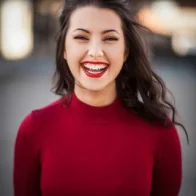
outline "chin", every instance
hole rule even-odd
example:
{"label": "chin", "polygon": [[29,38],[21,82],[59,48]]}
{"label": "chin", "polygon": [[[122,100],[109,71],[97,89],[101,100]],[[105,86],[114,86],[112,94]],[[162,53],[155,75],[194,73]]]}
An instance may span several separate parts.
{"label": "chin", "polygon": [[88,85],[82,85],[86,90],[91,91],[95,91],[93,92],[97,91],[101,91],[105,89],[107,85],[102,85],[98,84],[100,85],[94,84],[96,85],[90,84]]}
{"label": "chin", "polygon": [[94,92],[98,92],[104,90],[104,87],[99,87],[101,88],[97,87],[86,87],[86,90]]}

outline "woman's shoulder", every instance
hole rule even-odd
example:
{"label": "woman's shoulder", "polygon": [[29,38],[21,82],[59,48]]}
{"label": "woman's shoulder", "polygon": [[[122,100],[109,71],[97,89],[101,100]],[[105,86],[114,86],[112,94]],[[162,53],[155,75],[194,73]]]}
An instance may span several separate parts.
{"label": "woman's shoulder", "polygon": [[25,116],[22,120],[19,126],[19,132],[23,134],[27,134],[26,133],[30,134],[30,132],[34,132],[44,125],[47,126],[56,119],[58,118],[58,116],[62,114],[63,108],[62,98],[59,98],[39,108],[34,109]]}
{"label": "woman's shoulder", "polygon": [[63,104],[63,98],[58,98],[46,104],[41,107],[37,108],[33,110],[32,111],[32,112],[47,113],[61,108]]}
{"label": "woman's shoulder", "polygon": [[132,123],[136,130],[139,130],[139,134],[140,133],[148,138],[150,137],[150,138],[154,140],[157,145],[159,145],[163,142],[162,141],[167,143],[168,142],[178,142],[179,138],[179,133],[177,128],[170,118],[168,118],[165,120],[165,124],[162,124],[158,122],[149,122],[142,118],[136,115],[132,115]]}

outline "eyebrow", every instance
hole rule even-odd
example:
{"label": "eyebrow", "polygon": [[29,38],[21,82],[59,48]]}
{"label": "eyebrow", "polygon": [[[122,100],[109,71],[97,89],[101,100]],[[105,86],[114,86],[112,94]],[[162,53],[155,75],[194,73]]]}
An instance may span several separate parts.
{"label": "eyebrow", "polygon": [[[107,29],[109,30],[105,30],[100,33],[105,34],[111,32],[115,32],[119,34],[116,30],[112,29]],[[89,34],[90,34],[90,31],[82,28],[76,28],[78,29],[74,30],[74,32],[78,30],[85,32]]]}

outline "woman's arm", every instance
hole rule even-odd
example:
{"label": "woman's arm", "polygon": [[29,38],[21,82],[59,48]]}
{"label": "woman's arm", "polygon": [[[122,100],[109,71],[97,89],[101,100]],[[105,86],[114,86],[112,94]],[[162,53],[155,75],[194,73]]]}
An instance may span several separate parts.
{"label": "woman's arm", "polygon": [[32,113],[31,113],[24,119],[19,128],[16,139],[15,143],[14,154],[14,173],[13,177],[14,187],[14,196],[37,196],[41,195],[40,192],[40,167],[39,156],[38,143],[36,136],[36,131],[34,126],[33,117]]}
{"label": "woman's arm", "polygon": [[182,173],[182,163],[181,146],[179,138],[177,131],[175,127],[168,129],[160,130],[159,140],[158,141],[157,148],[157,152],[155,157],[155,161],[153,177],[151,196],[178,196],[179,192],[180,192]]}

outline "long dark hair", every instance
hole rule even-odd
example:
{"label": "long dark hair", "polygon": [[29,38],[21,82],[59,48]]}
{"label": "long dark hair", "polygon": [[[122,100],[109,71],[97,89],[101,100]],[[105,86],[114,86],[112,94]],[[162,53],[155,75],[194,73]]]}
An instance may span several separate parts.
{"label": "long dark hair", "polygon": [[[64,48],[66,34],[68,30],[70,17],[73,11],[79,7],[91,5],[101,8],[106,8],[111,9],[119,15],[122,21],[126,45],[126,49],[129,53],[128,57],[120,73],[116,79],[117,93],[122,103],[127,109],[132,111],[145,120],[150,123],[158,123],[166,127],[170,127],[175,124],[181,126],[185,132],[188,142],[189,140],[187,132],[184,126],[175,120],[176,110],[172,104],[167,100],[166,94],[168,91],[163,80],[153,71],[147,56],[140,36],[137,29],[144,28],[136,19],[134,12],[131,12],[129,0],[65,0],[63,9],[60,18],[60,31],[57,38],[56,61],[56,70],[54,76],[54,84],[53,89],[56,94],[65,97],[72,94],[74,90],[74,78],[64,58],[64,54],[65,46]],[[168,120],[168,115],[170,111],[172,115],[171,120]]]}

